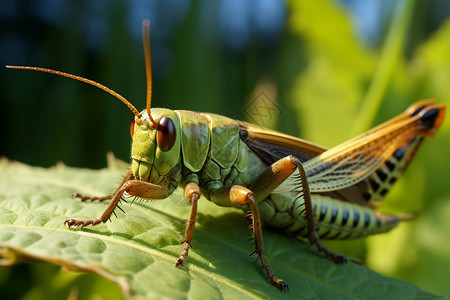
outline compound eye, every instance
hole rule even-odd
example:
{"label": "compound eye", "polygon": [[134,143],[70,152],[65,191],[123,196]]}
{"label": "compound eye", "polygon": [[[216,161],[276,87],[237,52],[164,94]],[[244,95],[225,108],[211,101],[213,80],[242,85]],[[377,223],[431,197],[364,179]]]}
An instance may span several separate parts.
{"label": "compound eye", "polygon": [[135,121],[135,117],[134,116],[130,125],[130,134],[133,139],[134,133]]}
{"label": "compound eye", "polygon": [[164,152],[171,150],[175,143],[176,136],[176,132],[174,122],[168,117],[163,117],[159,120],[157,128],[157,143],[159,148]]}

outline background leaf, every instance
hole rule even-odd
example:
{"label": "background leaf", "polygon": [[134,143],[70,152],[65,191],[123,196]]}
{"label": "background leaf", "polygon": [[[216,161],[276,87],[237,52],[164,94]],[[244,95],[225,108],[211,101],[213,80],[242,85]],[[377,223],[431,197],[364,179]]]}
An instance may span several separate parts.
{"label": "background leaf", "polygon": [[[187,265],[182,269],[174,268],[174,262],[180,252],[183,228],[183,217],[188,215],[189,208],[176,206],[168,200],[151,203],[135,203],[131,206],[125,205],[126,214],[119,213],[119,218],[104,224],[79,230],[69,230],[62,224],[67,217],[94,218],[106,207],[103,203],[83,203],[69,198],[70,194],[76,191],[83,193],[104,194],[113,188],[112,182],[117,181],[124,170],[120,168],[110,168],[97,171],[70,168],[61,165],[50,169],[31,167],[3,159],[0,163],[1,176],[0,195],[0,241],[1,265],[8,265],[28,261],[42,261],[63,266],[70,270],[92,272],[119,284],[125,297],[142,297],[148,299],[169,297],[173,299],[194,298],[222,298],[243,297],[255,299],[280,296],[279,292],[268,284],[258,264],[252,264],[253,257],[248,258],[249,246],[245,239],[247,221],[242,211],[217,207],[203,198],[200,202],[200,207],[193,245]],[[319,255],[316,251],[300,241],[266,230],[265,235],[266,253],[273,269],[290,284],[290,291],[282,298],[295,299],[342,297],[369,298],[382,297],[386,299],[428,297],[432,296],[407,283],[379,275],[365,267],[353,264],[337,265]],[[174,197],[182,197],[178,192]]]}

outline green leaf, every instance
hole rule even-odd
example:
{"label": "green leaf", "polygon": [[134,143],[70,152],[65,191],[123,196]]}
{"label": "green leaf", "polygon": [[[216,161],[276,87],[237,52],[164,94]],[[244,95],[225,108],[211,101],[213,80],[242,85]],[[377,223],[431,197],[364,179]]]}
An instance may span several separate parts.
{"label": "green leaf", "polygon": [[[174,262],[182,248],[184,220],[189,214],[189,207],[182,207],[174,204],[182,194],[178,192],[169,199],[147,203],[138,202],[122,205],[127,214],[117,212],[119,218],[98,226],[74,230],[67,229],[63,223],[68,218],[95,218],[105,210],[105,203],[80,202],[69,197],[74,192],[95,195],[107,194],[116,186],[125,170],[121,167],[112,167],[100,170],[92,170],[71,168],[61,165],[48,169],[33,167],[1,159],[0,167],[0,263],[5,266],[30,260],[37,260],[63,266],[71,270],[95,273],[119,284],[125,297],[150,299],[167,297],[173,299],[194,298],[244,298],[256,299],[281,297],[280,293],[268,283],[258,263],[252,263],[255,257],[248,257],[250,244],[246,240],[248,221],[241,210],[220,208],[202,198],[199,204],[199,210],[191,253],[184,269],[174,268]],[[284,295],[283,299],[324,298],[375,298],[392,299],[433,298],[433,296],[407,283],[380,275],[364,267],[352,263],[337,265],[322,256],[313,248],[302,242],[265,229],[265,251],[274,271],[290,285],[290,291]]]}

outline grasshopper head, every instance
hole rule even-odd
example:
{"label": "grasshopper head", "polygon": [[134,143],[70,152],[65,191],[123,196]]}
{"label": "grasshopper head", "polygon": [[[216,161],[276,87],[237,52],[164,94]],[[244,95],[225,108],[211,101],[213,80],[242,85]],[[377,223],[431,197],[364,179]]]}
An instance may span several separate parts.
{"label": "grasshopper head", "polygon": [[130,133],[133,139],[131,152],[132,164],[132,173],[136,179],[150,182],[156,184],[160,184],[166,176],[170,176],[171,170],[181,161],[180,142],[180,123],[177,114],[173,111],[165,109],[151,109],[152,81],[150,46],[149,36],[148,32],[149,28],[149,22],[145,20],[143,24],[143,34],[147,81],[147,94],[146,109],[134,117],[130,127]]}
{"label": "grasshopper head", "polygon": [[132,164],[132,172],[135,178],[139,180],[146,181],[156,184],[160,184],[166,176],[170,175],[172,169],[181,161],[180,140],[180,125],[177,114],[173,111],[165,109],[152,109],[151,113],[155,121],[151,122],[146,110],[141,113],[141,117],[134,117],[130,127],[130,133],[133,139],[131,152]]}

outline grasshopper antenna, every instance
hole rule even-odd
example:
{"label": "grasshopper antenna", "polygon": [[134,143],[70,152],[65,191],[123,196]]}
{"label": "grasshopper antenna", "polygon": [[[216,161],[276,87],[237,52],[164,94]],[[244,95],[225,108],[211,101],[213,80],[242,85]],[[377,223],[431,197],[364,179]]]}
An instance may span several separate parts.
{"label": "grasshopper antenna", "polygon": [[86,79],[86,78],[50,69],[38,67],[24,66],[17,66],[7,65],[6,68],[15,69],[28,70],[37,71],[54,74],[65,77],[81,81],[94,86],[103,90],[107,92],[121,101],[131,110],[136,117],[141,118],[141,113],[125,98],[116,92],[103,85],[92,80]]}
{"label": "grasshopper antenna", "polygon": [[[17,66],[7,65],[6,68],[15,69],[38,71],[57,75],[77,80],[91,85],[101,89],[107,92],[121,101],[130,109],[137,118],[141,118],[142,114],[124,97],[111,89],[103,85],[92,80],[86,78],[55,70],[46,68],[26,66]],[[149,26],[150,22],[147,19],[143,21],[143,33],[144,49],[146,70],[147,84],[147,97],[146,101],[147,113],[152,124],[156,127],[157,123],[153,118],[151,114],[152,81],[151,60],[150,48],[149,31]]]}
{"label": "grasshopper antenna", "polygon": [[152,86],[152,79],[151,56],[150,47],[149,32],[149,28],[150,24],[149,20],[145,19],[143,22],[143,36],[144,48],[145,62],[146,72],[147,84],[147,88],[146,107],[148,116],[150,120],[153,125],[157,126],[157,124],[153,118],[151,112],[151,108]]}
{"label": "grasshopper antenna", "polygon": [[[17,66],[7,65],[6,67],[11,69],[15,69],[30,70],[44,72],[58,75],[84,82],[94,86],[103,90],[107,92],[121,101],[131,110],[136,117],[141,118],[142,114],[125,98],[116,92],[105,86],[92,80],[82,77],[63,72],[45,68],[38,67],[22,66]],[[157,123],[153,118],[151,112],[152,81],[151,58],[150,47],[149,32],[149,28],[150,22],[146,18],[143,22],[143,32],[144,50],[146,70],[147,84],[147,92],[146,103],[147,113],[150,120],[152,124],[156,127]]]}

